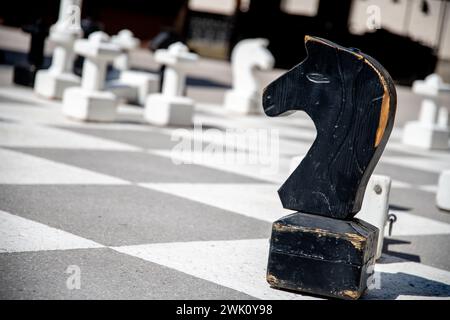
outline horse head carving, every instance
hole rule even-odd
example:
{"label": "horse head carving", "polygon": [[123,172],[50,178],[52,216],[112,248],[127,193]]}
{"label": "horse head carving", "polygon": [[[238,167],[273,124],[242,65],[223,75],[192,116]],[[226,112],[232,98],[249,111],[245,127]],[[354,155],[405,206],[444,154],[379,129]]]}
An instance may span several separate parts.
{"label": "horse head carving", "polygon": [[324,39],[306,36],[305,41],[308,56],[305,60],[267,86],[263,94],[263,111],[269,116],[276,116],[297,110],[306,112],[314,122],[317,132],[316,139],[300,164],[278,191],[283,207],[302,212],[344,219],[353,217],[360,209],[367,183],[383,151],[393,127],[396,105],[396,92],[391,78],[385,69],[374,59],[358,50],[345,48]]}
{"label": "horse head carving", "polygon": [[258,92],[258,84],[255,75],[255,69],[268,70],[272,68],[274,64],[274,59],[267,47],[269,43],[267,39],[256,38],[258,39],[246,39],[239,42],[234,48],[232,52],[231,58],[233,78],[233,89],[236,91],[254,94]]}

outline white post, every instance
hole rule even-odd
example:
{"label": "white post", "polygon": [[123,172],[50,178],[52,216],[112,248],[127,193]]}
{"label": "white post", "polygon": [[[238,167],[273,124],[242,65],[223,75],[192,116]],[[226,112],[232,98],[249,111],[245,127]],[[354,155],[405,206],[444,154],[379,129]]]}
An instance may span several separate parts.
{"label": "white post", "polygon": [[443,210],[445,210],[450,211],[450,170],[445,170],[441,172],[438,183],[438,189],[436,197],[436,203],[437,207]]}
{"label": "white post", "polygon": [[367,185],[362,206],[360,211],[355,218],[359,218],[373,225],[379,229],[379,233],[376,258],[377,259],[381,256],[383,244],[385,227],[387,220],[389,204],[389,196],[391,184],[391,177],[380,175],[372,175]]}

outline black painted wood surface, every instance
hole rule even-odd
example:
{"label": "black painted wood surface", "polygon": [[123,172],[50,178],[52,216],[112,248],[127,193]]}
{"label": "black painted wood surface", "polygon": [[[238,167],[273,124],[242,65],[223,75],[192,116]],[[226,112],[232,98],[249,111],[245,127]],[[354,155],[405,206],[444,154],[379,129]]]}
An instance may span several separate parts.
{"label": "black painted wood surface", "polygon": [[298,212],[282,218],[273,224],[267,273],[267,280],[272,287],[297,291],[343,299],[358,299],[366,289],[370,278],[373,274],[373,265],[377,247],[378,228],[358,219],[341,220]]}
{"label": "black painted wood surface", "polygon": [[387,72],[377,61],[355,49],[344,48],[327,40],[306,36],[305,43],[308,54],[306,59],[266,87],[263,96],[263,105],[265,113],[269,116],[275,116],[298,110],[304,111],[312,118],[317,130],[317,136],[312,146],[300,164],[278,191],[283,207],[292,210],[342,219],[348,219],[354,216],[360,209],[367,183],[383,151],[393,127],[396,105],[396,92],[391,78]]}

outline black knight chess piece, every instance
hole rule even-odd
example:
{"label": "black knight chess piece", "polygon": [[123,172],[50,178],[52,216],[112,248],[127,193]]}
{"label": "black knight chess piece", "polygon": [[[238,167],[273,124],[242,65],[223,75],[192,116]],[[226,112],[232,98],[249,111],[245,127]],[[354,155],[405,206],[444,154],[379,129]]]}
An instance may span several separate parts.
{"label": "black knight chess piece", "polygon": [[396,92],[392,79],[384,68],[374,59],[356,49],[345,48],[324,39],[306,36],[305,43],[308,55],[304,61],[270,84],[265,90],[263,96],[263,105],[266,116],[276,116],[298,110],[305,111],[314,122],[317,132],[316,139],[300,164],[278,191],[283,207],[298,212],[282,218],[273,224],[267,276],[267,280],[273,287],[347,299],[358,299],[364,291],[373,272],[374,257],[376,252],[378,228],[353,217],[360,210],[367,183],[383,151],[392,130],[396,108]]}
{"label": "black knight chess piece", "polygon": [[38,70],[42,68],[44,57],[44,52],[45,40],[49,32],[49,28],[41,18],[33,24],[24,26],[22,30],[30,34],[31,38],[30,42],[30,46],[26,62],[21,64],[14,66],[13,82],[24,86],[33,87],[35,76]]}

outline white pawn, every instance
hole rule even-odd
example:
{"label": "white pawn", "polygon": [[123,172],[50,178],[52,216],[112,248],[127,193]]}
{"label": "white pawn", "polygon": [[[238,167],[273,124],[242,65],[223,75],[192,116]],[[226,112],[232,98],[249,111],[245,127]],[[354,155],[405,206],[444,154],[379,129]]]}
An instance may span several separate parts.
{"label": "white pawn", "polygon": [[226,92],[224,102],[225,108],[233,112],[244,114],[260,113],[262,109],[261,104],[261,95],[258,81],[255,75],[255,70],[258,68],[262,70],[269,70],[273,68],[274,62],[274,58],[267,48],[269,43],[267,39],[259,39],[246,39],[239,42],[234,48],[231,55],[232,77],[232,89]]}
{"label": "white pawn", "polygon": [[193,100],[187,97],[183,96],[186,78],[186,67],[191,63],[197,61],[198,57],[195,53],[190,53],[187,47],[180,41],[169,46],[168,49],[160,49],[156,51],[154,57],[157,62],[166,66],[164,73],[162,94],[150,94],[147,98],[145,106],[145,117],[148,122],[159,125],[176,125],[187,126],[192,124],[192,120],[194,109],[194,104]]}
{"label": "white pawn", "polygon": [[66,116],[77,119],[87,121],[113,121],[115,117],[117,106],[117,98],[115,94],[103,90],[106,76],[107,67],[108,63],[112,63],[115,58],[121,54],[121,48],[115,44],[111,43],[108,35],[100,31],[91,34],[88,39],[81,39],[76,41],[74,48],[76,53],[85,57],[82,74],[81,87],[75,87],[69,88],[64,92],[63,99],[63,112]]}
{"label": "white pawn", "polygon": [[373,225],[379,229],[376,259],[381,257],[385,230],[385,226],[387,222],[389,203],[389,197],[391,185],[391,178],[386,176],[373,174],[370,178],[366,188],[362,205],[360,212],[355,216]]}
{"label": "white pawn", "polygon": [[39,70],[36,75],[34,90],[39,95],[51,99],[61,99],[66,88],[80,85],[80,78],[73,73],[72,70],[74,59],[74,52],[73,50],[74,42],[82,36],[82,30],[80,24],[80,12],[81,0],[61,0],[58,21],[51,27],[49,39],[56,45],[53,54],[52,63],[49,69],[45,70]]}
{"label": "white pawn", "polygon": [[116,69],[120,70],[120,74],[119,79],[110,81],[107,85],[109,91],[111,91],[130,102],[138,103],[138,104],[143,105],[148,95],[158,91],[159,81],[159,76],[150,73],[130,70],[130,52],[139,47],[139,39],[135,38],[133,34],[130,30],[125,29],[120,31],[117,35],[112,36],[111,41],[121,47],[123,53],[115,59],[113,64]]}
{"label": "white pawn", "polygon": [[438,185],[438,189],[436,197],[436,203],[437,207],[441,209],[450,211],[450,170],[444,170],[440,175]]}
{"label": "white pawn", "polygon": [[405,125],[403,133],[403,143],[407,145],[428,149],[438,149],[445,150],[449,149],[449,138],[448,115],[448,110],[444,107],[438,108],[435,102],[425,98],[422,103],[418,121],[409,122]]}

